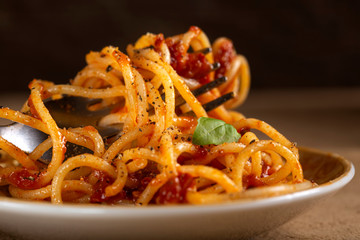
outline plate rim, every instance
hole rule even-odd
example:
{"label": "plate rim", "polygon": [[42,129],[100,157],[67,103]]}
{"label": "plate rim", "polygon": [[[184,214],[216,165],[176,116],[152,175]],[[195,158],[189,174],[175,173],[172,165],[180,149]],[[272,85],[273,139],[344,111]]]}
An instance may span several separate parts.
{"label": "plate rim", "polygon": [[342,174],[336,178],[330,181],[313,188],[277,196],[262,198],[243,200],[238,200],[224,203],[220,203],[200,205],[179,205],[159,206],[153,205],[144,207],[122,206],[95,205],[87,204],[71,204],[55,205],[48,202],[40,202],[17,199],[6,197],[0,197],[0,213],[9,213],[21,215],[42,216],[48,216],[65,218],[69,217],[76,218],[92,217],[92,219],[101,219],[105,218],[118,219],[124,217],[155,217],[167,216],[172,214],[183,215],[187,215],[222,212],[243,211],[251,211],[255,209],[270,208],[277,205],[301,201],[308,199],[319,197],[333,193],[341,189],[351,181],[355,174],[355,168],[352,162],[335,153],[326,152],[321,150],[305,147],[299,147],[299,150],[325,155],[324,154],[337,158],[345,168]]}

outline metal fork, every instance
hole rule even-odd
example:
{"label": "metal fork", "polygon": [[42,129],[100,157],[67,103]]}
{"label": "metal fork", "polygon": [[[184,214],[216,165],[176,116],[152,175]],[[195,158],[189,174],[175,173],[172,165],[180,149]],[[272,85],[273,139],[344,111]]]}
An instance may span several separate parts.
{"label": "metal fork", "polygon": [[[45,101],[45,105],[60,128],[69,128],[89,126],[95,127],[103,138],[111,137],[117,135],[121,130],[121,128],[111,127],[102,127],[98,125],[99,120],[104,116],[110,113],[114,106],[107,107],[94,111],[89,110],[90,106],[100,102],[102,99],[90,99],[81,97],[65,96],[62,99]],[[8,125],[0,126],[0,136],[13,144],[25,152],[30,153],[41,143],[48,138],[48,135],[38,130],[22,124],[20,123],[13,123]],[[192,91],[195,96],[199,96],[227,81],[225,77],[221,77]],[[234,97],[233,93],[231,92],[203,105],[204,109],[209,112]],[[82,153],[92,151],[69,142],[67,144],[66,158]],[[41,161],[48,164],[51,160],[51,148],[41,157]],[[177,97],[175,102],[177,108],[186,102],[181,97]],[[186,115],[193,114],[192,112],[187,112]]]}

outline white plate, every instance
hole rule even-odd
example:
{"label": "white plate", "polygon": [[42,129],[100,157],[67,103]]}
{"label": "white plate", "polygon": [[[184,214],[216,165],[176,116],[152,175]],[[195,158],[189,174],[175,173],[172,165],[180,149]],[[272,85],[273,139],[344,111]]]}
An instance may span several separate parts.
{"label": "white plate", "polygon": [[133,207],[116,207],[93,205],[65,205],[59,206],[46,203],[30,202],[6,198],[0,198],[0,230],[22,238],[31,239],[151,239],[182,239],[186,238],[199,239],[237,239],[252,236],[277,227],[304,211],[322,199],[331,195],[344,186],[352,179],[355,171],[353,165],[348,161],[334,154],[324,153],[315,150],[301,149],[301,161],[304,166],[304,175],[320,184],[318,187],[285,195],[262,199],[254,199],[250,201],[198,206],[157,206],[137,208]]}

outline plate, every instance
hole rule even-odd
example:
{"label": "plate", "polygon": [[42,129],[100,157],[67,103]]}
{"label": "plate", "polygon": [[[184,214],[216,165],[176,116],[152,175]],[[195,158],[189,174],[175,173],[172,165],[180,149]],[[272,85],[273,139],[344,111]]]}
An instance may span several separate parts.
{"label": "plate", "polygon": [[253,199],[245,201],[236,201],[229,203],[196,206],[190,205],[167,206],[129,207],[89,205],[53,205],[49,203],[23,201],[4,197],[0,198],[0,230],[22,239],[153,239],[183,239],[187,238],[198,239],[238,239],[250,237],[275,228],[295,217],[322,200],[330,196],[350,182],[354,175],[355,169],[351,162],[337,155],[307,148],[300,148],[300,159],[303,166],[305,178],[319,184],[317,187],[289,194],[261,199]]}

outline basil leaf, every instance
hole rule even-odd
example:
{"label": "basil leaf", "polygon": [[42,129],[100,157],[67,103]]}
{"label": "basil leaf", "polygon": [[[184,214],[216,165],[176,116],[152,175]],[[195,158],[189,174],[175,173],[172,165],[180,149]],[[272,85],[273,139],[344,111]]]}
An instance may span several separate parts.
{"label": "basil leaf", "polygon": [[227,142],[227,143],[236,142],[240,139],[241,136],[233,126],[224,122],[224,121],[212,118],[200,117],[196,128],[194,132],[192,142],[196,145],[206,145],[211,144],[218,145]]}

